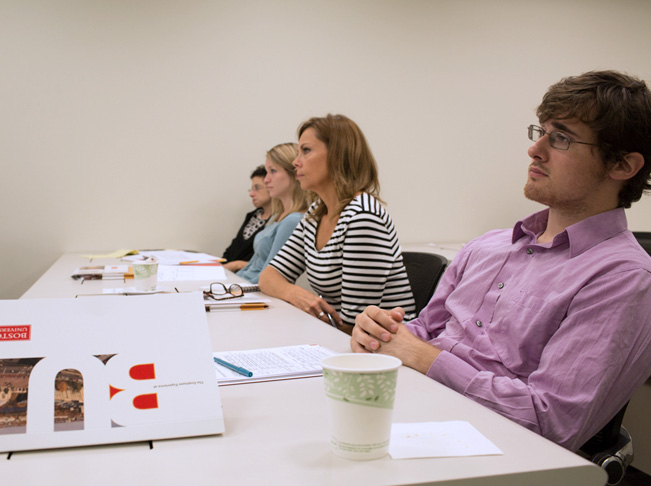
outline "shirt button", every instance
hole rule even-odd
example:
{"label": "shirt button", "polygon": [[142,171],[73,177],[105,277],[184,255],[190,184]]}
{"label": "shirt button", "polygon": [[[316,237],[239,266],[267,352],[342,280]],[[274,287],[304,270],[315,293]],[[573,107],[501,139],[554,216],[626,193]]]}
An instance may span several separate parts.
{"label": "shirt button", "polygon": [[529,248],[527,248],[526,253],[530,255],[534,253],[533,249]]}
{"label": "shirt button", "polygon": [[478,320],[476,322],[477,327],[482,327],[483,325],[482,321]]}
{"label": "shirt button", "polygon": [[500,289],[502,289],[504,287],[504,283],[498,283],[497,287]]}

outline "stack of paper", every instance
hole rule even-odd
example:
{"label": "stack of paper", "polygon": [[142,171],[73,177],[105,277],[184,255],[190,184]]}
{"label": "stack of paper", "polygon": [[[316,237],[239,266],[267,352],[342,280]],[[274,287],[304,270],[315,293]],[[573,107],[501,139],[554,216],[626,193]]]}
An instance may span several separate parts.
{"label": "stack of paper", "polygon": [[279,380],[319,376],[323,374],[321,362],[324,358],[337,354],[333,351],[319,345],[297,345],[293,346],[240,351],[220,352],[213,353],[213,358],[217,358],[234,366],[252,372],[250,377],[232,370],[227,367],[215,362],[215,371],[220,385],[226,385],[242,383]]}
{"label": "stack of paper", "polygon": [[204,253],[179,250],[140,250],[136,256],[128,256],[123,259],[134,262],[146,258],[155,258],[159,264],[166,265],[218,265],[225,260],[219,257]]}
{"label": "stack of paper", "polygon": [[84,266],[80,267],[73,273],[72,278],[85,280],[108,279],[122,280],[126,278],[134,278],[133,267],[126,265],[98,265],[96,266]]}
{"label": "stack of paper", "polygon": [[223,266],[166,265],[159,264],[158,269],[158,281],[213,281],[226,280],[226,275]]}

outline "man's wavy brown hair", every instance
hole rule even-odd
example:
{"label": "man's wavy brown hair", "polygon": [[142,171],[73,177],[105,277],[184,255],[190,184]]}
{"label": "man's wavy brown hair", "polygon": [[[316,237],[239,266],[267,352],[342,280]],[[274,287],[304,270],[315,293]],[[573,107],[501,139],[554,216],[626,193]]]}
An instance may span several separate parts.
{"label": "man's wavy brown hair", "polygon": [[651,190],[651,93],[645,82],[632,76],[614,71],[591,71],[578,76],[565,78],[550,87],[536,112],[541,124],[553,119],[578,119],[592,129],[597,138],[597,148],[606,167],[610,168],[627,154],[634,152],[640,153],[644,158],[644,165],[633,178],[629,179],[622,188],[619,195],[619,206],[629,208],[633,202],[638,201],[644,192]]}

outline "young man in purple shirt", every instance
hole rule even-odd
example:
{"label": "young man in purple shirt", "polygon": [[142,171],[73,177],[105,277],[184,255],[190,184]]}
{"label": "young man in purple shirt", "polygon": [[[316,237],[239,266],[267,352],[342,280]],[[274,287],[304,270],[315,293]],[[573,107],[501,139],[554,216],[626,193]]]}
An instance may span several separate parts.
{"label": "young man in purple shirt", "polygon": [[549,207],[518,222],[512,230],[495,230],[467,244],[447,269],[433,297],[417,319],[403,325],[404,310],[398,308],[387,312],[371,306],[358,316],[350,344],[355,352],[379,352],[397,356],[407,365],[565,447],[576,451],[607,423],[651,374],[651,258],[639,245],[628,228],[624,210],[651,188],[651,93],[643,81],[620,73],[605,70],[567,78],[550,87],[537,111],[540,125],[527,128],[533,144],[528,151],[530,162],[524,196]]}

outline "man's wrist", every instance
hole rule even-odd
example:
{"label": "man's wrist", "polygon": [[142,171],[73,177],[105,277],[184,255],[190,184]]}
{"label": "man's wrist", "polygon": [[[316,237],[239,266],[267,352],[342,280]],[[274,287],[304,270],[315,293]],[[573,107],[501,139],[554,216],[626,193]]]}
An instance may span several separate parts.
{"label": "man's wrist", "polygon": [[409,360],[414,362],[409,366],[418,371],[424,374],[428,372],[433,363],[441,352],[439,348],[422,341],[415,353],[412,354],[413,357]]}

